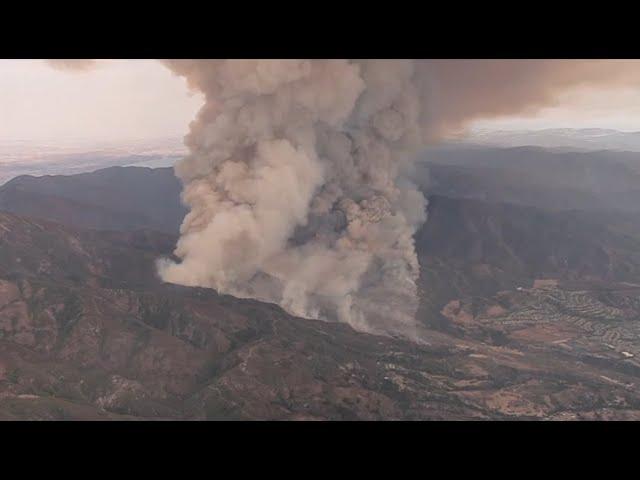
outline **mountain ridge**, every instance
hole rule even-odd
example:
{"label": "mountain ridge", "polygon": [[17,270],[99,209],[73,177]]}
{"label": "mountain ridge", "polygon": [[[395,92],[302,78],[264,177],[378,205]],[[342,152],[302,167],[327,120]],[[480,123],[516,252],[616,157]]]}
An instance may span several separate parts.
{"label": "mountain ridge", "polygon": [[167,233],[176,233],[187,209],[180,202],[180,184],[173,174],[172,168],[126,167],[117,166],[71,176],[58,175],[52,176],[18,176],[0,187],[0,209],[23,215],[52,220],[85,228],[113,230],[118,229],[154,229]]}
{"label": "mountain ridge", "polygon": [[[630,366],[609,358],[587,368],[560,347],[544,347],[537,338],[506,336],[501,327],[489,325],[482,315],[472,326],[464,323],[467,301],[442,310],[454,327],[454,335],[431,329],[421,330],[423,341],[416,342],[356,332],[345,324],[291,317],[276,305],[221,295],[212,290],[161,284],[157,277],[132,275],[132,271],[152,273],[156,256],[166,254],[166,243],[154,247],[155,232],[133,245],[126,239],[137,232],[114,232],[117,242],[101,231],[79,231],[62,225],[0,213],[0,347],[0,419],[138,419],[245,420],[268,419],[319,420],[437,420],[573,418],[640,418],[639,394],[627,386],[633,373]],[[583,352],[580,357],[584,362],[594,354]]]}
{"label": "mountain ridge", "polygon": [[478,130],[473,132],[465,138],[450,143],[455,144],[501,147],[510,147],[530,145],[551,148],[561,148],[581,151],[610,150],[640,152],[640,131],[621,131],[613,129],[589,128],[574,129],[568,128],[550,128],[537,130]]}
{"label": "mountain ridge", "polygon": [[[156,258],[172,255],[180,214],[166,215],[167,234],[145,228],[146,221],[115,224],[111,216],[123,200],[121,174],[135,176],[136,194],[178,203],[178,188],[169,169],[156,176],[150,170],[117,169],[76,179],[27,180],[28,188],[21,191],[35,205],[48,206],[37,194],[51,200],[60,189],[73,193],[76,209],[93,204],[90,220],[99,227],[116,226],[114,230],[83,228],[74,210],[53,211],[65,224],[0,211],[0,419],[277,419],[313,420],[628,419],[640,419],[640,391],[636,320],[640,314],[638,275],[640,271],[640,221],[635,213],[572,212],[429,195],[429,220],[415,236],[420,265],[418,323],[413,341],[358,333],[345,324],[292,317],[276,305],[218,294],[215,290],[163,284],[155,273]],[[164,210],[160,202],[145,202],[138,205],[144,219],[155,217],[144,209]],[[94,182],[110,192],[93,194]],[[45,208],[34,213],[51,215]]]}

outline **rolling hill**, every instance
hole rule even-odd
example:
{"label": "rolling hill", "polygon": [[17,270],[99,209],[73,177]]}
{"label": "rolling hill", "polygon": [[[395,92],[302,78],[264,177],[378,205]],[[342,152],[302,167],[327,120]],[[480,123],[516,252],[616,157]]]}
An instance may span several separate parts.
{"label": "rolling hill", "polygon": [[85,228],[104,230],[152,229],[168,233],[176,233],[186,212],[179,199],[181,187],[171,168],[112,167],[92,172],[69,176],[62,175],[37,177],[31,176],[19,176],[0,187],[0,210]]}

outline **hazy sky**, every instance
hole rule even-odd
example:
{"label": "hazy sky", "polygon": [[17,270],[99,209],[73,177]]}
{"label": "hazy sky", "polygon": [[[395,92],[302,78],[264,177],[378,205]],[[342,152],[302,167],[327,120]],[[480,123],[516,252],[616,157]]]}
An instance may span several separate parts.
{"label": "hazy sky", "polygon": [[607,128],[625,131],[640,131],[640,84],[637,88],[610,88],[606,89],[590,88],[579,88],[560,95],[556,106],[544,108],[528,117],[503,117],[486,120],[476,121],[471,128],[507,130],[517,130],[555,128]]}
{"label": "hazy sky", "polygon": [[[115,141],[183,136],[187,131],[189,123],[202,103],[201,97],[189,93],[183,79],[175,76],[166,68],[154,60],[102,60],[95,69],[79,72],[66,72],[52,68],[42,60],[0,60],[0,141],[13,140],[53,141],[60,140]],[[587,89],[573,90],[560,98],[557,106],[544,109],[529,117],[498,118],[475,122],[471,128],[506,129],[577,128],[588,127],[612,128],[622,130],[640,130],[640,88],[624,88],[601,90]]]}
{"label": "hazy sky", "polygon": [[0,139],[38,140],[75,139],[118,141],[132,139],[150,139],[185,135],[190,122],[202,103],[202,99],[197,95],[189,94],[185,81],[154,60],[114,60],[97,62],[95,69],[81,72],[67,72],[55,69],[40,60],[0,60]]}

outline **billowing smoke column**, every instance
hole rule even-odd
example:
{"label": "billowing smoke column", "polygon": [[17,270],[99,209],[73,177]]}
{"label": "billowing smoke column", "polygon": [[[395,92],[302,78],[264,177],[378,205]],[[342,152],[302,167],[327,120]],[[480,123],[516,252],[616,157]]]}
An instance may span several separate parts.
{"label": "billowing smoke column", "polygon": [[190,207],[175,254],[181,259],[180,264],[162,260],[158,269],[166,282],[215,288],[221,292],[278,303],[292,314],[348,322],[357,329],[381,333],[411,333],[417,306],[415,281],[419,273],[412,235],[425,218],[425,199],[404,176],[415,150],[426,142],[458,130],[475,118],[530,112],[556,102],[561,92],[580,85],[596,87],[637,85],[640,80],[640,63],[633,61],[530,60],[433,60],[429,61],[265,60],[184,60],[164,62],[175,72],[185,77],[191,87],[204,93],[206,100],[186,139],[191,154],[175,167],[184,184],[183,200]]}
{"label": "billowing smoke column", "polygon": [[[528,112],[556,103],[561,93],[575,87],[634,87],[640,83],[640,62],[630,60],[493,60],[357,61],[335,60],[180,60],[163,62],[205,95],[205,102],[186,139],[191,154],[175,167],[184,184],[183,201],[191,208],[181,227],[181,236],[175,254],[182,260],[177,264],[163,259],[158,266],[164,281],[194,286],[211,287],[225,293],[275,302],[296,315],[344,321],[361,330],[382,333],[411,333],[417,306],[415,281],[419,273],[412,235],[425,218],[425,199],[405,177],[415,150],[427,142],[461,130],[471,119]],[[96,66],[92,60],[53,60],[48,63],[58,69],[83,72]]]}
{"label": "billowing smoke column", "polygon": [[413,61],[277,60],[193,61],[166,61],[171,70],[186,77],[191,86],[205,93],[206,102],[186,139],[191,154],[175,167],[184,184],[183,201],[191,208],[181,227],[181,236],[175,252],[182,262],[160,261],[159,272],[166,282],[214,288],[221,292],[278,303],[292,314],[346,322],[363,331],[409,333],[417,306],[415,281],[419,271],[412,234],[425,219],[425,198],[402,174],[422,136],[420,104]]}

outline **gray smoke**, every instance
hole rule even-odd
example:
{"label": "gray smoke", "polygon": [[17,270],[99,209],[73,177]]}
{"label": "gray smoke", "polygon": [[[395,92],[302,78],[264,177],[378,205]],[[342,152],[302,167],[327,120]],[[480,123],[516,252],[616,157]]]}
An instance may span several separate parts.
{"label": "gray smoke", "polygon": [[419,271],[412,235],[425,219],[425,198],[403,175],[421,138],[419,101],[413,61],[280,60],[192,61],[166,61],[171,70],[186,77],[191,86],[205,93],[206,102],[185,139],[191,153],[175,169],[184,184],[183,201],[191,208],[181,227],[181,236],[175,252],[181,263],[160,262],[161,277],[167,282],[214,288],[220,292],[277,303],[294,315],[348,322],[357,329],[374,332],[406,332],[412,328],[417,305],[415,281]]}
{"label": "gray smoke", "polygon": [[371,332],[411,334],[418,302],[415,282],[420,272],[413,241],[413,234],[425,220],[425,198],[407,178],[415,151],[429,141],[458,130],[475,118],[528,112],[554,103],[562,91],[578,86],[635,85],[640,77],[639,63],[630,61],[408,60],[181,60],[164,62],[174,72],[185,77],[191,87],[204,93],[206,101],[185,140],[191,154],[177,165],[176,172],[184,183],[183,200],[191,210],[184,221],[175,254],[181,259],[180,264],[164,260],[159,263],[160,274],[166,282],[215,288],[220,292],[274,302],[296,315],[347,322],[357,329]]}

